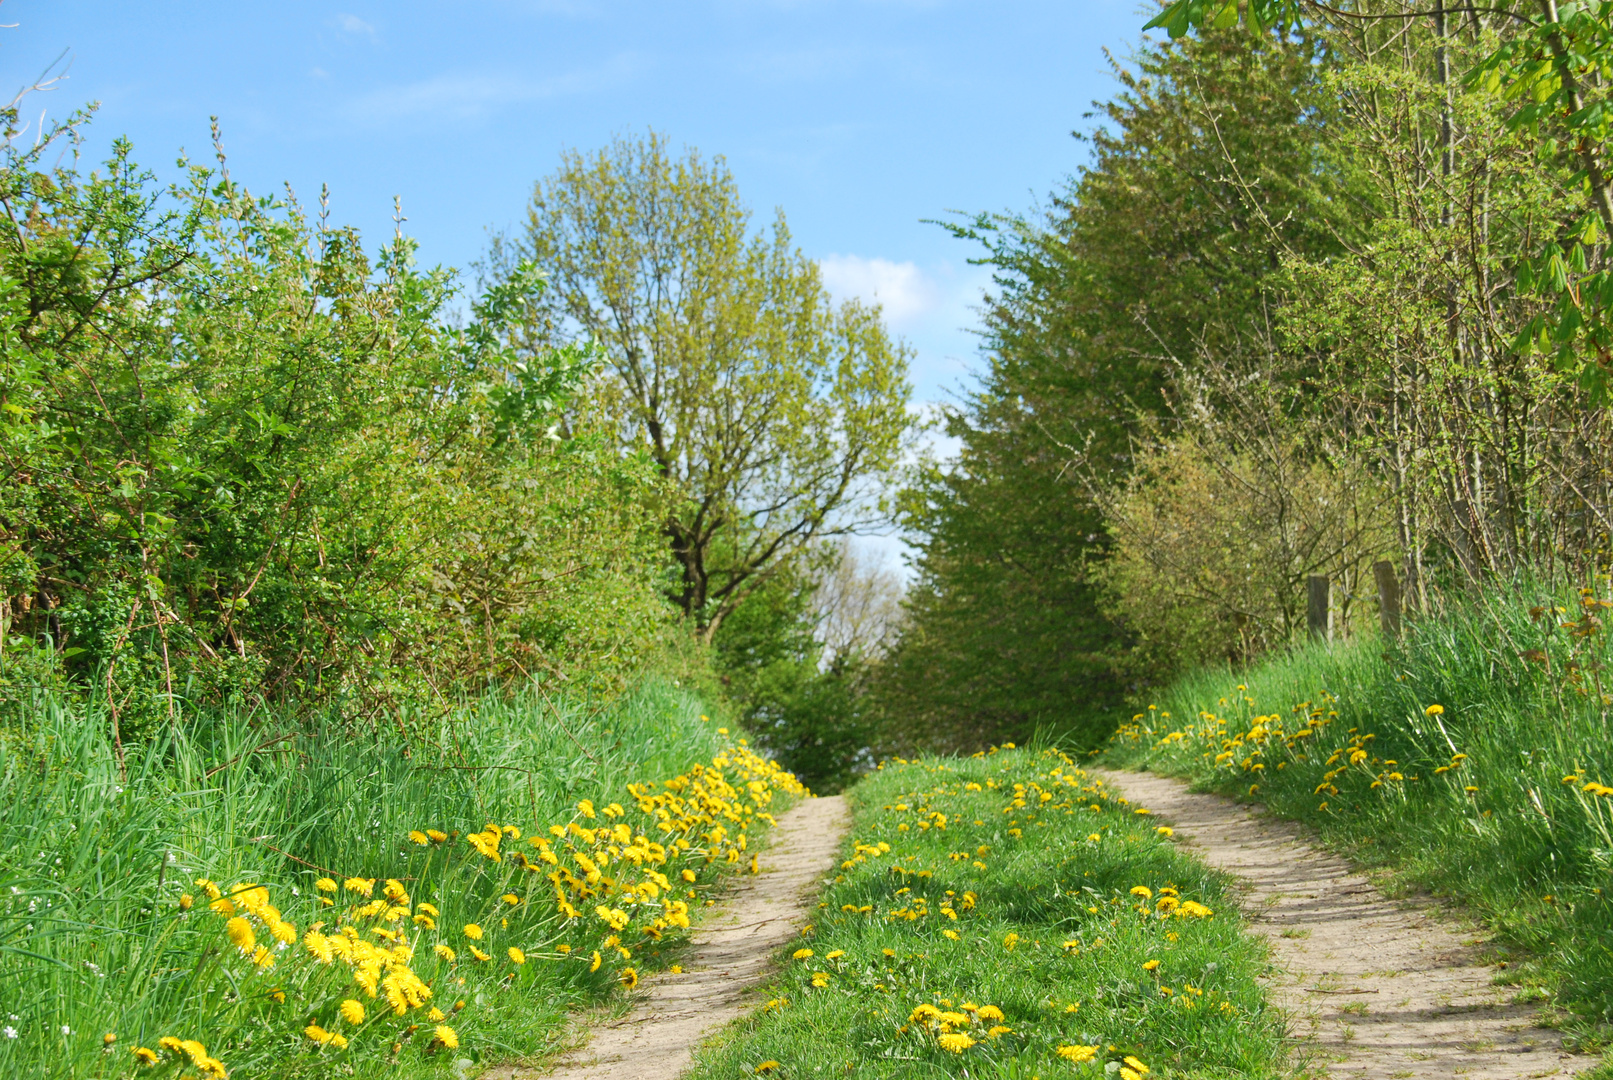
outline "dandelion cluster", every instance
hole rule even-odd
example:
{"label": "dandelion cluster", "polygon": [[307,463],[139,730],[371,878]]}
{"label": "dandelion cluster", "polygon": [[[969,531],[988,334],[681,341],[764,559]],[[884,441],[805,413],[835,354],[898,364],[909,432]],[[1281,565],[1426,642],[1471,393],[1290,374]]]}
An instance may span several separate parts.
{"label": "dandelion cluster", "polygon": [[[769,810],[776,796],[807,793],[795,777],[739,742],[665,783],[628,783],[623,803],[582,799],[564,821],[521,825],[493,823],[463,834],[434,821],[399,838],[397,877],[327,873],[307,893],[246,881],[224,886],[204,877],[177,899],[176,914],[218,934],[234,994],[313,1055],[373,1053],[394,1060],[409,1050],[426,1055],[457,1048],[477,1031],[477,1009],[464,1012],[467,989],[497,992],[530,982],[535,965],[544,965],[574,985],[633,990],[640,982],[634,952],[690,928],[690,902],[715,873],[739,871],[754,833],[774,821]],[[205,1080],[226,1080],[227,1070],[199,1041],[165,1036],[153,1047],[131,1047],[136,1066],[157,1071],[179,1064]],[[300,906],[302,919],[286,914]]]}

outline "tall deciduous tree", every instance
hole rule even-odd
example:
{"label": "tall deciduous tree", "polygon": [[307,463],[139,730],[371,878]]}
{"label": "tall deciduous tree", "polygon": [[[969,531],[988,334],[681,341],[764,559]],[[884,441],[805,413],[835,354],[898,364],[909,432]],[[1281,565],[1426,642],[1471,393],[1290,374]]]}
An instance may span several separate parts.
{"label": "tall deciduous tree", "polygon": [[530,333],[533,346],[593,339],[606,360],[593,401],[608,414],[626,449],[646,449],[666,481],[662,524],[679,574],[673,597],[708,640],[748,593],[814,543],[883,511],[885,481],[899,461],[910,422],[907,351],[887,334],[877,307],[831,301],[814,264],[794,248],[781,212],[768,230],[756,231],[723,159],[704,160],[693,149],[675,160],[660,136],[619,139],[595,154],[569,153],[555,173],[535,186],[523,235],[494,250],[493,265],[528,257],[547,273],[551,284]]}
{"label": "tall deciduous tree", "polygon": [[933,471],[910,490],[908,523],[922,551],[903,640],[880,676],[879,693],[892,720],[891,745],[972,745],[1045,728],[1093,740],[1105,734],[1133,673],[1126,664],[1127,628],[1114,620],[1091,565],[1107,556],[1107,528],[1088,487],[1127,475],[1138,418],[1163,411],[1171,373],[1203,356],[1260,350],[1267,340],[1268,278],[1288,253],[1328,253],[1356,232],[1353,188],[1325,150],[1331,116],[1316,86],[1329,58],[1314,42],[1211,34],[1182,43],[1144,48],[1131,69],[1115,67],[1121,93],[1100,108],[1107,123],[1092,135],[1093,160],[1059,195],[1045,218],[983,216],[956,227],[959,235],[986,243],[997,287],[985,308],[986,371],[979,387],[947,421],[963,448],[953,468]]}

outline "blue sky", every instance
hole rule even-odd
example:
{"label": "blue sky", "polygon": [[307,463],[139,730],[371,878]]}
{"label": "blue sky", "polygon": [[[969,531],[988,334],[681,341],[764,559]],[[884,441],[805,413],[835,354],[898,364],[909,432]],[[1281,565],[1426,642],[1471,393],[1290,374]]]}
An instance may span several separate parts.
{"label": "blue sky", "polygon": [[423,261],[464,267],[484,249],[488,230],[514,224],[534,180],[552,171],[562,148],[595,149],[615,134],[654,128],[678,143],[726,156],[742,193],[762,221],[782,207],[800,248],[822,263],[830,288],[884,301],[891,326],[915,347],[918,398],[935,402],[966,378],[975,358],[971,310],[986,276],[965,262],[974,252],[924,220],[963,210],[1029,209],[1086,159],[1070,132],[1114,85],[1101,49],[1126,54],[1145,19],[1134,0],[704,0],[636,4],[603,0],[503,0],[426,4],[406,0],[147,2],[4,0],[0,16],[0,60],[13,83],[23,85],[65,48],[70,54],[69,80],[33,105],[59,116],[85,100],[102,102],[88,149],[98,157],[115,135],[132,137],[139,159],[171,179],[177,150],[209,155],[208,116],[218,114],[233,175],[261,194],[289,182],[307,205],[328,182],[334,220],[358,225],[375,244],[391,232],[392,196],[399,195]]}

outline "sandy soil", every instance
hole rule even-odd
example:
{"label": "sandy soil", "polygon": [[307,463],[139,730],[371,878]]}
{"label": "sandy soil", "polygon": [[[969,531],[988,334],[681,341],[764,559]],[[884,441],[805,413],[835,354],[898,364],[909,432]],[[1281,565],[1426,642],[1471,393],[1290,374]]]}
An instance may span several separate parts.
{"label": "sandy soil", "polygon": [[684,974],[663,973],[644,979],[630,1013],[595,1028],[590,1039],[546,1070],[500,1067],[486,1074],[486,1080],[671,1080],[689,1067],[696,1044],[759,1003],[755,990],[769,977],[771,959],[780,946],[798,934],[833,867],[850,819],[843,797],[806,799],[780,817],[760,860],[760,874],[740,877],[724,901],[705,916],[680,959]]}
{"label": "sandy soil", "polygon": [[1241,903],[1254,931],[1267,939],[1277,970],[1268,987],[1275,1003],[1287,1014],[1298,1065],[1331,1078],[1454,1078],[1499,1080],[1570,1075],[1595,1064],[1595,1059],[1564,1053],[1557,1033],[1534,1025],[1535,1010],[1510,1003],[1514,990],[1493,984],[1494,969],[1481,963],[1470,928],[1464,934],[1430,902],[1392,902],[1341,858],[1320,848],[1301,826],[1217,796],[1191,793],[1182,782],[1147,774],[1097,772],[1106,782],[1174,827],[1176,840],[1210,865],[1234,876],[1242,887]]}

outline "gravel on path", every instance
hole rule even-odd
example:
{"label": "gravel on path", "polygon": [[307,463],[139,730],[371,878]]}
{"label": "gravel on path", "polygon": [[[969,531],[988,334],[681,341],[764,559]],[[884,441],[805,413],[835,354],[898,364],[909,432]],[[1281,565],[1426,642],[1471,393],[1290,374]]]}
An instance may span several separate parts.
{"label": "gravel on path", "polygon": [[1176,839],[1209,865],[1235,877],[1252,931],[1267,939],[1277,971],[1267,985],[1273,1001],[1286,1014],[1298,1066],[1313,1076],[1344,1078],[1458,1078],[1477,1080],[1566,1077],[1595,1065],[1595,1059],[1564,1052],[1559,1034],[1536,1025],[1536,1010],[1511,1002],[1513,990],[1494,984],[1494,969],[1484,964],[1470,932],[1465,941],[1429,902],[1394,902],[1342,858],[1323,849],[1301,825],[1219,796],[1191,792],[1184,782],[1147,773],[1090,772],[1173,827]]}
{"label": "gravel on path", "polygon": [[488,1080],[673,1080],[689,1067],[696,1044],[756,1005],[754,991],[769,978],[773,954],[805,925],[826,878],[830,878],[851,818],[844,798],[807,798],[779,817],[761,857],[759,874],[742,876],[717,908],[707,914],[681,956],[682,974],[660,973],[646,978],[629,1014],[597,1027],[588,1041],[546,1069],[502,1067],[486,1073]]}

